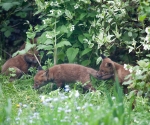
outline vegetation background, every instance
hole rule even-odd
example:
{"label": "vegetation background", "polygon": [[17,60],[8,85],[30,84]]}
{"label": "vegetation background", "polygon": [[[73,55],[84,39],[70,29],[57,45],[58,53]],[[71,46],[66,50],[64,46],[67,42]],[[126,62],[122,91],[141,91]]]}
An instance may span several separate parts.
{"label": "vegetation background", "polygon": [[[112,84],[112,81],[93,81],[98,91],[94,93],[81,94],[76,91],[81,89],[77,82],[74,87],[73,84],[69,93],[57,90],[50,92],[49,86],[45,86],[38,92],[32,89],[33,83],[33,77],[36,71],[34,69],[30,69],[32,75],[24,75],[21,79],[11,83],[9,82],[7,77],[0,74],[0,113],[1,115],[0,120],[1,124],[66,124],[85,124],[94,125],[101,124],[112,125],[137,124],[146,125],[150,123],[150,118],[149,114],[150,110],[149,104],[150,92],[150,64],[149,60],[150,56],[149,52],[150,48],[150,19],[150,0],[77,0],[29,0],[0,0],[0,66],[25,42],[38,36],[37,48],[40,52],[43,68],[47,68],[55,64],[64,63],[76,63],[98,69],[101,59],[102,58],[98,56],[102,53],[109,57],[113,60],[122,64],[131,64],[127,67],[135,73],[131,74],[133,79],[123,84],[132,84],[131,87],[138,90],[138,96],[134,97],[134,91],[131,91],[127,96],[122,96],[121,90],[117,85],[117,83]],[[131,104],[134,98],[136,99],[136,105],[134,110],[131,110]]]}

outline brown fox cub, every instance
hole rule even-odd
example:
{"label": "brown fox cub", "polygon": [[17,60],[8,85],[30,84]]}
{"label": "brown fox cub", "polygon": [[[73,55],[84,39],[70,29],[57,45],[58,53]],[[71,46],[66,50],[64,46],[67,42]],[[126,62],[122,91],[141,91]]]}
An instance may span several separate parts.
{"label": "brown fox cub", "polygon": [[63,83],[70,83],[79,81],[80,82],[83,84],[85,83],[85,85],[83,85],[84,90],[95,90],[95,88],[93,88],[91,83],[90,82],[90,75],[95,76],[93,77],[98,78],[97,75],[97,71],[91,68],[86,67],[81,65],[75,64],[60,64],[52,67],[45,71],[46,70],[39,70],[35,76],[34,77],[34,88],[37,89],[44,85],[46,85],[48,82],[53,81],[56,83],[57,87],[61,87],[65,84]]}
{"label": "brown fox cub", "polygon": [[[18,55],[14,57],[7,60],[2,67],[2,73],[6,75],[8,75],[12,72],[9,71],[9,68],[14,68],[16,76],[10,78],[10,81],[14,81],[13,80],[20,77],[23,73],[27,73],[29,68],[33,65],[31,64],[37,64],[37,61],[33,54],[26,54],[22,55]],[[36,54],[37,56],[37,53]]]}
{"label": "brown fox cub", "polygon": [[[116,77],[121,85],[123,85],[121,84],[125,81],[124,79],[126,76],[130,74],[130,73],[129,71],[124,69],[124,66],[117,63],[113,61],[109,58],[108,58],[103,55],[101,55],[103,60],[100,66],[97,77],[100,77],[98,78],[104,80],[113,78],[115,80]],[[123,86],[124,87],[124,91],[126,94],[127,90],[127,86]]]}

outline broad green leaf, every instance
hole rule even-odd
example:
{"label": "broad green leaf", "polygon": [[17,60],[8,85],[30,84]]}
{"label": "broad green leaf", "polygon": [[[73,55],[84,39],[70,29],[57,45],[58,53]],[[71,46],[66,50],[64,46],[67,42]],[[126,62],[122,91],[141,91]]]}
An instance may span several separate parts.
{"label": "broad green leaf", "polygon": [[32,32],[26,32],[27,36],[27,38],[33,39],[34,38],[35,38],[36,33],[35,32],[31,33]]}
{"label": "broad green leaf", "polygon": [[46,45],[51,45],[49,44],[53,45],[54,42],[52,41],[54,40],[48,39],[43,43]]}
{"label": "broad green leaf", "polygon": [[147,67],[148,65],[149,64],[142,60],[138,61],[137,60],[137,64],[141,67]]}
{"label": "broad green leaf", "polygon": [[98,57],[96,61],[96,64],[99,64],[102,59],[102,57]]}
{"label": "broad green leaf", "polygon": [[77,48],[68,48],[66,52],[68,60],[69,60],[69,63],[73,63],[73,62],[77,55],[79,51],[79,49]]}
{"label": "broad green leaf", "polygon": [[81,56],[82,56],[88,53],[93,49],[89,48],[86,48],[85,50],[81,52]]}
{"label": "broad green leaf", "polygon": [[37,45],[35,44],[31,44],[30,42],[26,42],[25,50],[27,53],[30,49],[35,47]]}
{"label": "broad green leaf", "polygon": [[66,9],[65,12],[66,15],[70,20],[74,17],[72,16],[70,11]]}
{"label": "broad green leaf", "polygon": [[147,15],[148,14],[144,14],[139,16],[139,19],[142,23],[144,21]]}
{"label": "broad green leaf", "polygon": [[68,33],[67,27],[64,25],[62,25],[60,29],[60,31],[64,33]]}
{"label": "broad green leaf", "polygon": [[128,36],[132,37],[130,36],[132,36],[132,32],[128,32]]}
{"label": "broad green leaf", "polygon": [[83,43],[83,39],[85,38],[83,35],[79,35],[78,38],[81,43]]}
{"label": "broad green leaf", "polygon": [[132,80],[130,80],[123,82],[122,86],[123,85],[128,85],[132,83]]}
{"label": "broad green leaf", "polygon": [[36,48],[39,50],[52,50],[54,48],[50,45],[46,46],[48,45],[40,45]]}
{"label": "broad green leaf", "polygon": [[20,17],[22,18],[25,18],[27,15],[27,13],[25,12],[19,12],[15,15]]}
{"label": "broad green leaf", "polygon": [[62,47],[66,45],[67,46],[71,46],[70,42],[66,40],[59,42],[56,46],[58,47],[56,48]]}
{"label": "broad green leaf", "polygon": [[87,66],[92,62],[89,60],[85,60],[81,62],[81,65]]}
{"label": "broad green leaf", "polygon": [[8,30],[4,32],[4,34],[7,38],[8,37],[11,35],[11,31],[9,30]]}
{"label": "broad green leaf", "polygon": [[81,20],[88,14],[86,13],[81,13],[79,17],[79,20]]}
{"label": "broad green leaf", "polygon": [[18,2],[5,2],[7,3],[2,3],[1,5],[4,10],[7,11],[13,7],[13,6],[21,4]]}
{"label": "broad green leaf", "polygon": [[32,48],[36,46],[35,44],[31,44],[30,42],[26,42],[26,44],[25,49],[24,49],[20,51],[15,52],[12,56],[13,57],[19,54],[20,55],[22,55],[26,53]]}

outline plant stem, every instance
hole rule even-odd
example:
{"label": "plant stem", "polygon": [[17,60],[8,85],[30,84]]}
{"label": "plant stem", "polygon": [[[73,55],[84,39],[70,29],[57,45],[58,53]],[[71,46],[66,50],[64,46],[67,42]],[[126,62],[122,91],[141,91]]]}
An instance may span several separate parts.
{"label": "plant stem", "polygon": [[55,24],[54,31],[55,35],[54,46],[54,65],[58,64],[57,63],[57,50],[56,41],[57,43],[56,39],[57,41],[56,36],[56,18],[55,20]]}

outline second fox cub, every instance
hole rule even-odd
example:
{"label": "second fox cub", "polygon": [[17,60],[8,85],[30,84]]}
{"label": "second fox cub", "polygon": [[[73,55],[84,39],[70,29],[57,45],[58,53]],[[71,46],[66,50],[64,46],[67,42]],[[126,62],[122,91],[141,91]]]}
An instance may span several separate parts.
{"label": "second fox cub", "polygon": [[[98,73],[98,77],[103,80],[109,79],[113,78],[115,80],[116,77],[121,85],[123,85],[121,84],[125,81],[124,79],[126,76],[130,74],[130,73],[129,71],[124,69],[124,66],[117,63],[113,61],[109,58],[108,58],[103,55],[102,54],[102,58],[103,60],[100,66]],[[123,86],[124,88],[124,93],[128,92],[127,91],[127,86]]]}
{"label": "second fox cub", "polygon": [[70,83],[79,81],[80,82],[86,85],[83,85],[84,90],[95,90],[95,88],[93,88],[91,83],[90,82],[90,75],[95,76],[93,77],[97,78],[97,71],[91,68],[90,68],[76,64],[60,64],[52,67],[45,71],[46,70],[39,70],[35,76],[34,77],[34,88],[37,89],[51,81],[54,81],[56,83],[57,87],[61,87],[65,84],[63,83]]}
{"label": "second fox cub", "polygon": [[[18,55],[14,57],[7,60],[2,67],[2,73],[6,75],[8,75],[12,72],[9,71],[9,68],[13,68],[15,72],[13,72],[17,75],[15,76],[10,78],[10,81],[14,81],[12,80],[19,78],[23,73],[27,73],[29,68],[34,64],[37,64],[37,61],[33,54],[26,54],[22,55]],[[36,56],[38,54],[37,52]]]}

